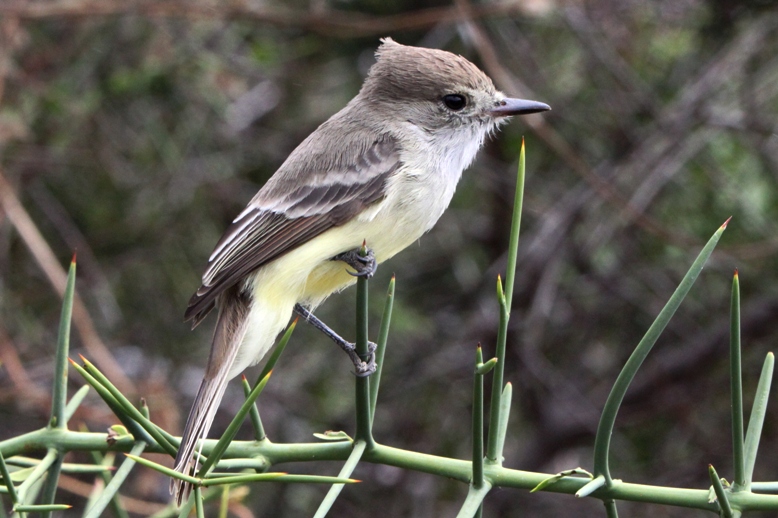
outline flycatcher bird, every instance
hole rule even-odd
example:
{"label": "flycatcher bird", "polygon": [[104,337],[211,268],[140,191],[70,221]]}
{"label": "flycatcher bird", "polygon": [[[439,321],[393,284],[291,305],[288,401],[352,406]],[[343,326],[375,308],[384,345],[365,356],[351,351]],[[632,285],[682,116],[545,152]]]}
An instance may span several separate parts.
{"label": "flycatcher bird", "polygon": [[[229,379],[261,360],[295,311],[312,318],[310,311],[332,294],[356,282],[346,265],[356,268],[358,275],[370,275],[376,264],[388,259],[417,240],[435,224],[449,204],[463,170],[471,163],[486,138],[509,116],[547,111],[551,107],[539,102],[508,98],[495,88],[490,78],[465,58],[445,51],[405,46],[386,37],[376,51],[376,60],[356,97],[312,133],[294,151],[229,226],[210,256],[201,286],[191,298],[184,317],[197,326],[215,306],[219,312],[206,371],[186,423],[174,469],[190,475],[197,469],[196,443],[206,437]],[[189,495],[190,485],[174,478],[170,487],[179,505]],[[373,253],[365,259],[356,253],[364,241]],[[359,374],[369,374],[371,366],[356,362]]]}

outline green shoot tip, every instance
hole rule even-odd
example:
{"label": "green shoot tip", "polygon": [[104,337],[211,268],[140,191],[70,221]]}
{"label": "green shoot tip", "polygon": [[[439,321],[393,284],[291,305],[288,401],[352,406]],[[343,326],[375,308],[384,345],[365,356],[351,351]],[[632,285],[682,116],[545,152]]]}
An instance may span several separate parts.
{"label": "green shoot tip", "polygon": [[726,229],[728,224],[732,218],[732,216],[730,216],[721,226],[722,229]]}

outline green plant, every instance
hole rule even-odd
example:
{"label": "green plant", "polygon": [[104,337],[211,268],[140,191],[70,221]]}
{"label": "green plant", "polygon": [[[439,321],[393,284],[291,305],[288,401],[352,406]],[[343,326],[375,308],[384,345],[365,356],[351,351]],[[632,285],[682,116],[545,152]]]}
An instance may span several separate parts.
{"label": "green plant", "polygon": [[[445,458],[383,445],[373,438],[372,427],[391,317],[395,282],[391,280],[377,342],[378,371],[369,378],[355,378],[355,431],[353,439],[343,432],[316,434],[321,443],[275,444],[265,435],[255,401],[269,380],[273,368],[294,330],[294,322],[279,342],[253,388],[243,379],[246,400],[220,440],[205,440],[201,450],[207,459],[195,477],[187,477],[139,456],[144,452],[175,454],[179,440],[151,421],[144,403],[136,408],[91,362],[71,363],[88,383],[66,403],[67,358],[76,266],[71,263],[60,325],[50,422],[45,428],[0,442],[0,473],[4,482],[0,490],[10,499],[15,516],[37,511],[44,515],[69,507],[55,503],[59,472],[72,471],[96,473],[108,482],[90,501],[83,516],[96,518],[111,504],[118,516],[126,516],[115,495],[133,466],[143,464],[168,475],[183,478],[195,484],[194,496],[180,512],[170,507],[156,516],[188,516],[194,506],[197,516],[204,516],[203,501],[219,498],[224,502],[235,485],[259,482],[312,483],[334,484],[314,516],[325,517],[345,484],[357,482],[349,477],[359,462],[379,463],[451,478],[469,485],[458,517],[481,516],[483,499],[494,486],[573,494],[602,500],[608,517],[617,517],[616,501],[627,500],[707,510],[725,517],[737,517],[750,510],[778,510],[778,496],[753,493],[778,490],[778,482],[752,482],[752,476],[773,373],[774,355],[767,354],[747,430],[744,436],[740,361],[739,280],[736,271],[732,287],[730,356],[734,468],[732,485],[720,479],[713,466],[709,466],[712,489],[687,489],[627,483],[612,477],[609,464],[610,439],[620,405],[635,374],[700,273],[726,227],[727,221],[714,233],[630,357],[616,381],[602,413],[595,441],[593,474],[578,467],[555,474],[536,473],[503,467],[503,451],[512,399],[512,384],[503,382],[507,336],[516,267],[524,181],[524,149],[522,145],[505,282],[496,280],[500,320],[495,357],[484,362],[482,346],[476,347],[473,388],[472,460]],[[108,434],[68,430],[67,423],[90,387],[94,389],[122,422]],[[337,477],[267,472],[274,464],[314,460],[346,461]],[[111,478],[103,463],[72,465],[62,463],[65,452],[77,450],[96,452],[119,451],[129,454]],[[361,277],[357,285],[357,351],[364,359],[368,352],[367,300],[369,283]],[[492,389],[486,442],[484,446],[484,377],[492,373]],[[234,441],[235,433],[248,415],[254,430],[255,441]],[[21,454],[46,451],[41,461],[27,459]],[[241,473],[227,473],[227,469],[240,469]]]}

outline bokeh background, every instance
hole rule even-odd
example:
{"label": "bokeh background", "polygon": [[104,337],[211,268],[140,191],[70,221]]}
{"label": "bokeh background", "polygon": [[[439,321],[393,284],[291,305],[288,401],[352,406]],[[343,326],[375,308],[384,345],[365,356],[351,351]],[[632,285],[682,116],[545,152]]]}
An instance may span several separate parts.
{"label": "bokeh background", "polygon": [[[397,302],[376,418],[375,437],[383,443],[440,455],[469,458],[472,360],[478,341],[490,355],[496,338],[495,278],[504,271],[516,162],[522,135],[527,141],[527,190],[506,375],[516,388],[505,458],[508,467],[551,472],[592,464],[592,445],[601,407],[620,368],[709,236],[729,217],[734,216],[717,250],[637,377],[619,414],[611,459],[613,476],[630,481],[706,489],[708,463],[732,479],[727,366],[729,292],[732,272],[739,267],[743,293],[744,382],[748,409],[764,356],[778,341],[778,10],[771,0],[611,0],[425,1],[323,0],[164,1],[4,0],[0,4],[0,372],[0,439],[35,429],[46,422],[63,271],[74,249],[78,251],[80,305],[76,307],[73,350],[95,360],[127,393],[147,398],[154,420],[179,435],[205,363],[213,320],[190,332],[181,315],[221,231],[303,138],[356,94],[383,35],[407,44],[447,49],[475,61],[510,95],[548,102],[554,111],[514,120],[489,144],[463,178],[451,207],[429,236],[381,267],[371,286],[372,330],[376,329],[388,280],[397,274]],[[353,431],[353,379],[348,359],[323,337],[300,325],[259,403],[272,441],[306,441],[325,429]],[[387,467],[363,465],[355,475],[366,482],[343,491],[332,516],[453,517],[467,490],[462,484]],[[497,489],[486,499],[485,516],[601,516],[599,502]],[[266,484],[230,508],[234,516],[311,516],[327,487]],[[166,479],[139,468],[123,490],[135,516],[150,516],[168,500]],[[770,411],[754,478],[774,481],[778,475],[778,419]],[[347,337],[353,337],[353,288],[324,303],[318,315]],[[90,397],[75,419],[94,431],[116,422],[98,398]],[[703,516],[702,512],[620,503],[623,516]],[[68,478],[59,499],[81,508],[92,480]],[[240,387],[232,384],[213,429],[220,431],[242,401]],[[282,466],[284,470],[336,474],[338,464]]]}

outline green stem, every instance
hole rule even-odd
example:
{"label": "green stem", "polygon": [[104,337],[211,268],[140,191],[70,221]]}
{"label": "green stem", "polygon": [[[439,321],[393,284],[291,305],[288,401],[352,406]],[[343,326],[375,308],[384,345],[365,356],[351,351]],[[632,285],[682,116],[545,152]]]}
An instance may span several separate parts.
{"label": "green stem", "polygon": [[510,312],[512,304],[515,276],[517,263],[520,229],[523,206],[523,202],[525,179],[525,147],[524,140],[522,137],[522,142],[519,159],[512,217],[506,269],[505,294],[507,311]]}
{"label": "green stem", "polygon": [[387,291],[386,300],[379,330],[376,353],[376,372],[371,376],[370,387],[370,422],[372,427],[375,411],[386,349],[394,301],[395,285],[395,277],[392,275]]}
{"label": "green stem", "polygon": [[774,354],[768,353],[765,360],[757,387],[744,444],[744,486],[746,491],[750,490],[755,463],[763,425],[766,414],[767,406],[774,368]]}
{"label": "green stem", "polygon": [[722,483],[716,471],[712,465],[709,465],[709,475],[721,512],[721,518],[733,518],[733,511]]}
{"label": "green stem", "polygon": [[67,404],[65,408],[64,415],[65,423],[69,422],[72,417],[89,391],[90,387],[89,385],[84,385],[72,396],[70,400]]}
{"label": "green stem", "polygon": [[502,288],[502,281],[498,275],[497,284],[497,295],[500,308],[500,318],[498,330],[496,353],[497,363],[494,369],[492,380],[487,452],[486,456],[488,461],[493,463],[498,462],[498,440],[501,400],[503,388],[504,368],[505,364],[507,336],[507,331],[509,319],[509,312],[507,306],[507,301]]}
{"label": "green stem", "polygon": [[730,352],[731,407],[734,473],[733,491],[737,492],[745,488],[744,443],[744,428],[742,388],[741,342],[740,329],[740,303],[739,278],[737,270],[735,270],[732,286],[731,303]]}
{"label": "green stem", "polygon": [[[99,518],[108,505],[112,502],[125,480],[136,463],[132,458],[127,457],[111,479],[97,499],[93,502],[92,506],[84,516],[84,518]],[[141,454],[147,446],[145,442],[139,441],[131,449],[131,454],[136,456]]]}
{"label": "green stem", "polygon": [[473,465],[472,484],[475,489],[481,489],[484,483],[483,472],[483,407],[484,375],[480,373],[478,367],[483,365],[483,357],[480,345],[476,348],[476,367],[474,375],[473,392],[472,429],[472,459]]}
{"label": "green stem", "polygon": [[484,499],[491,489],[491,485],[487,483],[478,488],[472,485],[469,489],[465,500],[456,518],[469,518],[477,516],[482,505]]}
{"label": "green stem", "polygon": [[[46,505],[54,505],[54,503],[63,461],[63,455],[54,450],[56,457],[48,471],[45,482],[41,504]],[[41,513],[42,518],[48,518],[52,515],[50,510]]]}
{"label": "green stem", "polygon": [[[355,439],[364,441],[369,450],[374,444],[371,425],[371,409],[370,376],[356,376],[355,382],[356,414],[356,426]],[[356,352],[363,361],[367,360],[369,356],[368,339],[368,280],[364,277],[359,277],[357,284],[356,311]],[[363,252],[366,250],[363,244]]]}
{"label": "green stem", "polygon": [[499,415],[495,445],[495,456],[493,461],[502,466],[504,445],[507,434],[507,430],[510,414],[510,410],[512,398],[512,383],[506,383],[501,398],[501,404],[499,410]]}
{"label": "green stem", "polygon": [[[363,440],[359,440],[354,443],[354,447],[346,462],[339,473],[337,478],[349,478],[352,474],[364,454],[367,444]],[[314,515],[314,518],[324,518],[329,511],[345,485],[341,483],[339,484],[334,484],[330,489]]]}
{"label": "green stem", "polygon": [[609,518],[618,518],[618,513],[616,504],[615,500],[611,499],[607,499],[603,501],[606,511],[606,516]]}
{"label": "green stem", "polygon": [[201,488],[195,485],[194,490],[193,498],[195,502],[195,505],[197,518],[205,518],[204,510],[203,505],[203,501]]}
{"label": "green stem", "polygon": [[[113,512],[116,518],[130,518],[129,515],[122,505],[117,492],[111,500],[110,505]],[[94,462],[101,465],[112,466],[114,461],[114,456],[112,452],[109,456],[103,456],[98,452],[92,451],[91,454]],[[104,487],[109,485],[111,481],[111,474],[102,471],[100,475],[104,483]],[[100,495],[94,495],[94,499],[90,494],[90,499],[85,507],[87,509],[92,508]]]}
{"label": "green stem", "polygon": [[[249,413],[250,420],[251,422],[255,440],[260,441],[264,440],[267,437],[263,427],[258,409],[255,402],[251,407]],[[247,379],[243,375],[242,380],[242,385],[244,393],[244,397],[248,397],[251,392],[251,387]]]}
{"label": "green stem", "polygon": [[610,442],[619,408],[628,388],[637,372],[658,338],[676,311],[694,283],[726,227],[726,221],[713,235],[698,256],[670,298],[637,346],[620,373],[609,395],[602,412],[595,439],[594,456],[594,476],[603,475],[608,486],[612,484],[608,458]]}
{"label": "green stem", "polygon": [[76,268],[75,255],[69,269],[66,286],[64,294],[59,326],[52,395],[52,410],[49,425],[53,427],[66,428],[65,410],[67,391],[67,366],[72,310],[75,286]]}
{"label": "green stem", "polygon": [[0,453],[0,474],[3,478],[3,480],[13,504],[19,503],[19,498],[12,480],[6,463],[3,455],[1,450]]}
{"label": "green stem", "polygon": [[268,371],[267,375],[255,386],[249,394],[241,407],[217,443],[208,455],[197,474],[198,477],[203,477],[222,456],[234,438],[243,422],[250,409],[254,406],[255,401],[266,385],[269,380],[272,371]]}
{"label": "green stem", "polygon": [[32,504],[33,502],[31,498],[30,498],[32,486],[42,478],[53,463],[55,462],[59,455],[57,450],[51,447],[40,463],[33,470],[30,474],[17,489],[17,494],[20,504]]}
{"label": "green stem", "polygon": [[225,484],[222,488],[218,518],[228,518],[230,487],[231,486]]}
{"label": "green stem", "polygon": [[489,428],[487,447],[487,459],[492,462],[496,462],[497,436],[499,413],[503,386],[508,326],[513,296],[514,284],[517,262],[525,179],[525,148],[523,138],[519,159],[509,242],[506,269],[506,280],[504,292],[501,281],[498,277],[498,301],[500,308],[500,318],[495,358],[496,357],[498,361],[493,375],[490,407]]}
{"label": "green stem", "polygon": [[[141,426],[134,417],[127,412],[124,407],[119,401],[103,383],[90,373],[86,369],[75,362],[71,361],[71,364],[86,382],[93,388],[115,415],[133,436],[136,440],[143,441],[149,444],[158,444],[162,445]],[[176,448],[170,446],[172,452],[171,455],[175,455]],[[137,413],[138,417],[143,418],[140,412]]]}

